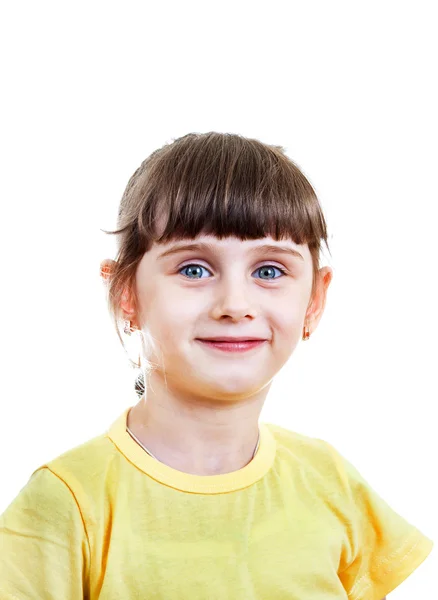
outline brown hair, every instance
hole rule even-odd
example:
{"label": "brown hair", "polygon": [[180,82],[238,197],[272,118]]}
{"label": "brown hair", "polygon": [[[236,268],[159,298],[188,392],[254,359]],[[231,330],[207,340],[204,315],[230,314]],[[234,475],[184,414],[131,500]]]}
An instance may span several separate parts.
{"label": "brown hair", "polygon": [[[314,189],[296,164],[286,155],[284,147],[265,144],[258,140],[231,133],[208,132],[187,134],[156,150],[142,162],[129,180],[120,203],[116,230],[102,232],[118,236],[116,261],[108,284],[108,308],[113,317],[118,337],[126,351],[118,326],[123,317],[120,305],[124,291],[129,290],[134,308],[138,307],[135,291],[135,277],[138,264],[153,242],[160,243],[195,237],[199,234],[212,234],[221,239],[228,236],[236,236],[243,240],[264,238],[268,235],[277,240],[290,238],[297,244],[307,244],[311,253],[313,268],[312,300],[315,291],[323,240],[329,251],[326,222]],[[144,373],[136,379],[135,389],[140,396],[144,390]],[[158,231],[158,221],[163,219],[164,229]],[[141,367],[132,361],[132,366]]]}

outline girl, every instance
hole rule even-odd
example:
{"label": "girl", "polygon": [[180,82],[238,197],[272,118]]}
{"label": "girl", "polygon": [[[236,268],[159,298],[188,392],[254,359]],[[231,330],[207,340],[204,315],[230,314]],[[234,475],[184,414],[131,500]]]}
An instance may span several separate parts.
{"label": "girl", "polygon": [[322,317],[333,270],[319,265],[322,241],[328,248],[325,218],[311,184],[281,148],[237,135],[212,132],[186,135],[152,153],[133,174],[122,197],[118,218],[118,238],[117,260],[102,261],[101,271],[108,288],[108,302],[120,341],[125,344],[119,326],[124,320],[124,334],[138,336],[140,377],[135,385],[141,400],[125,410],[105,432],[39,467],[0,518],[0,597],[4,599],[191,599],[382,599],[412,573],[430,553],[433,542],[396,512],[372,488],[361,475],[331,444],[258,419],[275,375],[289,359],[300,339],[308,340]]}

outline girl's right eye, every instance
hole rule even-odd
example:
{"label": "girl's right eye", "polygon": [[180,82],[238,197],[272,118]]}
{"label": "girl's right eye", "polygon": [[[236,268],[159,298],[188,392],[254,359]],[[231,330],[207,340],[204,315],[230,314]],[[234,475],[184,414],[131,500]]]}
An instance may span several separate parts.
{"label": "girl's right eye", "polygon": [[[204,266],[197,264],[190,264],[185,266],[180,269],[179,273],[187,269],[190,269],[192,273],[195,272],[195,273],[199,273],[200,268],[209,271]],[[189,274],[188,278],[198,279],[202,278],[197,276],[193,277],[192,278]]]}

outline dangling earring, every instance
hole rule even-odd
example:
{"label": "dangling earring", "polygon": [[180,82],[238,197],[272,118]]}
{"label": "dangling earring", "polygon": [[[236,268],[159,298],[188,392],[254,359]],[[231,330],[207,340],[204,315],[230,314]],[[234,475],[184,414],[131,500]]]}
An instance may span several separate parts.
{"label": "dangling earring", "polygon": [[131,335],[131,324],[129,320],[124,320],[124,333],[127,335]]}
{"label": "dangling earring", "polygon": [[308,340],[310,336],[310,332],[308,328],[305,326],[304,325],[303,334],[302,340],[306,341]]}
{"label": "dangling earring", "polygon": [[[132,334],[131,324],[130,320],[124,320],[124,333],[129,336],[133,335]],[[141,352],[139,351],[137,363],[137,368],[141,368]]]}

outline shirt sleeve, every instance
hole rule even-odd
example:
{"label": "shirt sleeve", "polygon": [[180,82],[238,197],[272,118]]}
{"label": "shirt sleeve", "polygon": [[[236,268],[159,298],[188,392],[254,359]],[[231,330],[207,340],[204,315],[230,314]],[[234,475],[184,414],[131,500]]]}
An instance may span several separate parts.
{"label": "shirt sleeve", "polygon": [[341,565],[338,575],[350,600],[374,599],[379,600],[392,591],[408,577],[429,555],[433,547],[434,542],[389,506],[387,502],[378,494],[351,463],[329,444],[330,449],[335,459],[342,483],[351,511],[351,519],[347,519],[347,531],[349,543],[348,560]]}
{"label": "shirt sleeve", "polygon": [[80,510],[75,498],[69,487],[47,467],[42,467],[34,472],[27,483],[12,502],[0,516],[0,599],[5,600],[78,600],[86,597],[85,582],[88,575],[89,545]]}

